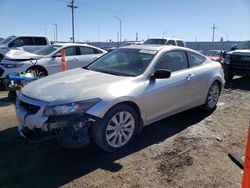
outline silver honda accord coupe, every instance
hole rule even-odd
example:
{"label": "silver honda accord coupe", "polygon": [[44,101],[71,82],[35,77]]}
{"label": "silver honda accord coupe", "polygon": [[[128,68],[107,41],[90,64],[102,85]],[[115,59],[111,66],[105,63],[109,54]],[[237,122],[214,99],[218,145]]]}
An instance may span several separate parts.
{"label": "silver honda accord coupe", "polygon": [[221,90],[224,85],[224,77],[221,65],[217,62],[211,60],[199,53],[190,49],[174,46],[152,45],[141,45],[139,46],[128,46],[120,48],[105,55],[98,59],[89,66],[60,73],[43,78],[33,82],[24,87],[19,93],[16,104],[16,112],[18,120],[20,124],[18,128],[21,135],[30,141],[39,142],[53,138],[56,138],[61,145],[65,147],[75,148],[86,146],[93,140],[98,146],[107,151],[112,152],[122,148],[129,144],[133,138],[143,127],[159,120],[194,107],[201,106],[206,110],[214,110],[218,101]]}

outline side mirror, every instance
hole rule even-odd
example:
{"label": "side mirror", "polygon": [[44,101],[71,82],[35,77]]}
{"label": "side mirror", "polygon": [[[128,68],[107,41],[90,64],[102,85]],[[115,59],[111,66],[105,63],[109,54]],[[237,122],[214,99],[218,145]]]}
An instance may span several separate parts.
{"label": "side mirror", "polygon": [[59,52],[54,55],[52,56],[55,57],[61,57],[61,52]]}
{"label": "side mirror", "polygon": [[162,69],[157,69],[157,71],[156,69],[154,73],[151,77],[151,78],[158,79],[165,79],[170,77],[171,75],[171,71],[170,70]]}
{"label": "side mirror", "polygon": [[8,46],[9,48],[10,46],[10,48],[15,46],[15,43],[14,42],[10,42]]}

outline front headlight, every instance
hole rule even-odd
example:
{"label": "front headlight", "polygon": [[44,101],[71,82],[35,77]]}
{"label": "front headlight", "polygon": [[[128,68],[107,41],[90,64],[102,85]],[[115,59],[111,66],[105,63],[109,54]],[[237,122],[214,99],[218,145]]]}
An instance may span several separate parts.
{"label": "front headlight", "polygon": [[54,116],[67,115],[76,114],[80,114],[86,111],[91,107],[100,101],[102,99],[93,99],[89,100],[83,101],[71,103],[59,105],[49,106],[46,107],[44,111],[44,115],[49,116]]}
{"label": "front headlight", "polygon": [[1,63],[1,67],[2,66],[6,68],[19,68],[24,65],[22,64],[15,64],[5,63]]}

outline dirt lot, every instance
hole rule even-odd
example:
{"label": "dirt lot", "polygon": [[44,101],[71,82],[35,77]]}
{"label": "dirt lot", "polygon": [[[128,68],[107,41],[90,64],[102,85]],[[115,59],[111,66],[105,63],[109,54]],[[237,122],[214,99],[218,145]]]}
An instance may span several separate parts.
{"label": "dirt lot", "polygon": [[18,135],[16,126],[17,124],[14,111],[14,105],[9,102],[6,97],[7,92],[0,91],[0,187],[56,187],[60,186],[67,187],[150,187],[183,187],[187,188],[192,187],[223,187],[227,188],[232,187],[240,187],[242,176],[242,171],[228,157],[228,152],[233,152],[244,154],[247,136],[247,131],[250,114],[250,78],[237,78],[223,90],[217,109],[212,113],[208,113],[196,108],[163,120],[146,127],[142,133],[138,134],[132,144],[123,151],[111,154],[100,151],[92,146],[79,150],[68,150],[61,148],[53,141],[41,144],[32,144],[25,141]]}

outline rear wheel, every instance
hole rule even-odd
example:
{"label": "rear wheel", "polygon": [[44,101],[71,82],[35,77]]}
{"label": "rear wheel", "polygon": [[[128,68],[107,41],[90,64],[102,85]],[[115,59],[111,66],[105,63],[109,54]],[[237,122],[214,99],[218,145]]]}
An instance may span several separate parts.
{"label": "rear wheel", "polygon": [[45,68],[38,66],[32,66],[34,67],[30,67],[26,72],[29,72],[33,74],[35,78],[36,77],[43,77],[48,75],[48,74]]}
{"label": "rear wheel", "polygon": [[124,147],[129,144],[129,143],[135,135],[138,124],[138,115],[134,109],[127,105],[123,104],[114,107],[110,110],[107,113],[101,122],[93,127],[92,132],[92,136],[95,143],[100,147],[105,150],[109,152],[112,152],[120,149]]}
{"label": "rear wheel", "polygon": [[211,86],[207,95],[206,102],[204,106],[206,110],[211,111],[209,110],[214,110],[216,107],[220,94],[220,85],[216,82],[214,82]]}

